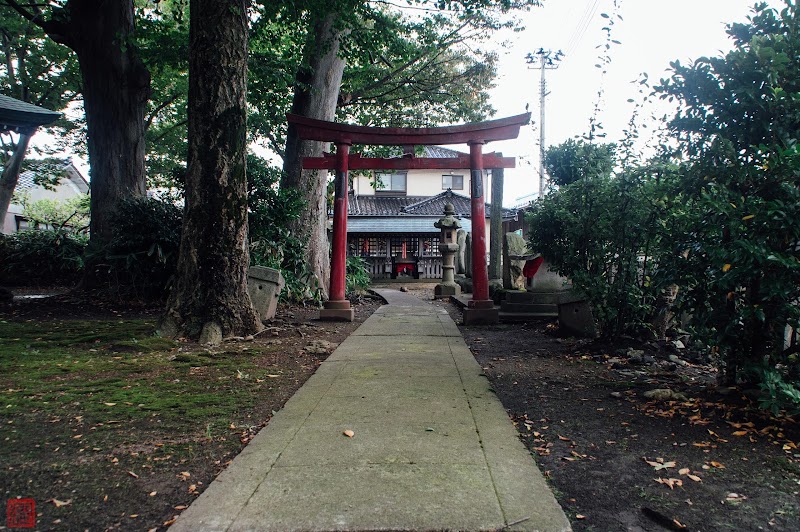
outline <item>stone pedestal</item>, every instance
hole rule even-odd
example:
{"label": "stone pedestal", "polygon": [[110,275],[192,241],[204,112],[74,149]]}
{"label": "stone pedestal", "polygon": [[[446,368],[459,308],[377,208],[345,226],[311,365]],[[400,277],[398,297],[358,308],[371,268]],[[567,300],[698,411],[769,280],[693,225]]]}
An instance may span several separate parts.
{"label": "stone pedestal", "polygon": [[455,254],[458,249],[458,244],[440,244],[440,249],[443,259],[443,273],[442,282],[436,285],[434,289],[434,294],[435,298],[444,298],[461,294],[461,287],[455,283]]}
{"label": "stone pedestal", "polygon": [[248,271],[248,292],[252,302],[262,321],[274,319],[280,294],[284,286],[285,282],[279,270],[267,267],[259,266],[251,266]]}
{"label": "stone pedestal", "polygon": [[463,311],[463,325],[476,325],[495,324],[499,323],[499,309],[496,308],[491,300],[486,301],[470,301],[467,307]]}
{"label": "stone pedestal", "polygon": [[349,301],[344,300],[342,301],[328,301],[324,303],[324,308],[320,310],[320,320],[327,321],[354,321],[354,311],[351,307]]}

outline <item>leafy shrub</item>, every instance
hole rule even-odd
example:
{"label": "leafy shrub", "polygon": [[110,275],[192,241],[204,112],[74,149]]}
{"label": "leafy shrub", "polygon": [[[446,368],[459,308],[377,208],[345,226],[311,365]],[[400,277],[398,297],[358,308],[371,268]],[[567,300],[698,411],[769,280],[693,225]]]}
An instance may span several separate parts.
{"label": "leafy shrub", "polygon": [[366,263],[361,257],[353,256],[349,256],[346,262],[346,283],[345,288],[348,295],[362,292],[368,288],[370,284],[370,278]]}
{"label": "leafy shrub", "polygon": [[92,256],[93,267],[102,272],[107,284],[106,288],[123,294],[158,299],[166,296],[176,270],[182,228],[182,209],[173,203],[155,198],[124,199],[112,218],[113,233],[110,244]]}
{"label": "leafy shrub", "polygon": [[268,166],[264,160],[248,154],[248,192],[250,255],[251,264],[280,269],[285,280],[286,284],[281,296],[282,300],[321,302],[321,292],[314,277],[308,269],[304,256],[304,243],[290,232],[288,228],[290,223],[299,217],[304,205],[300,191],[276,188],[282,172],[278,169]]}
{"label": "leafy shrub", "polygon": [[75,284],[81,277],[84,264],[84,253],[88,240],[86,236],[62,230],[30,230],[8,235],[0,235],[0,277],[10,286],[37,286],[70,285]]}

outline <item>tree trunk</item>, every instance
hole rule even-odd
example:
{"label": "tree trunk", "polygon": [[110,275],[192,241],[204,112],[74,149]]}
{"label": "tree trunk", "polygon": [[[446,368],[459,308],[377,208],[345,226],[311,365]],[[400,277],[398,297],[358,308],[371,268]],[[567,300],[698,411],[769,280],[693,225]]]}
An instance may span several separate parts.
{"label": "tree trunk", "polygon": [[22,163],[30,140],[34,132],[30,131],[21,133],[12,155],[5,167],[0,178],[0,227],[3,226],[13,194],[19,178]]}
{"label": "tree trunk", "polygon": [[249,262],[247,241],[246,130],[247,26],[246,0],[190,0],[190,64],[188,118],[188,164],[186,182],[186,200],[177,276],[160,329],[165,336],[200,337],[201,343],[219,343],[224,336],[253,334],[262,327],[247,290],[247,273]]}
{"label": "tree trunk", "polygon": [[[289,125],[284,162],[284,174],[280,186],[300,189],[307,204],[299,219],[293,222],[290,230],[306,243],[305,260],[310,273],[316,277],[324,297],[327,298],[330,273],[330,263],[328,250],[326,193],[327,189],[327,172],[302,170],[302,158],[307,157],[320,157],[326,148],[323,142],[300,140],[293,125]],[[341,33],[334,26],[336,15],[330,14],[313,26],[309,32],[304,53],[308,65],[301,67],[296,76],[296,84],[291,113],[322,120],[334,120],[345,61],[338,57]]]}
{"label": "tree trunk", "polygon": [[150,88],[150,75],[140,58],[132,41],[134,29],[134,10],[132,1],[97,2],[93,0],[70,0],[65,11],[69,14],[68,35],[51,35],[55,40],[65,43],[76,52],[81,70],[88,137],[87,143],[91,180],[91,201],[90,242],[95,249],[109,242],[112,234],[111,219],[122,199],[145,196],[146,186],[145,170],[144,115]]}

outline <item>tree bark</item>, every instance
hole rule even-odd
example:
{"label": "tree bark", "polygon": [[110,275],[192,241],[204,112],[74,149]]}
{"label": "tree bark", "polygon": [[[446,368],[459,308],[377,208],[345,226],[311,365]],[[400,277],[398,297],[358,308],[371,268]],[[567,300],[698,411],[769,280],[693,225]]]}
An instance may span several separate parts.
{"label": "tree bark", "polygon": [[181,244],[175,285],[170,295],[160,329],[164,336],[200,337],[201,343],[218,343],[226,336],[251,334],[263,328],[247,291],[247,273],[249,262],[247,235],[246,132],[247,41],[248,32],[247,0],[190,0],[190,57],[188,115],[188,164],[186,182],[186,199]]}
{"label": "tree bark", "polygon": [[[309,272],[316,278],[324,298],[328,295],[330,271],[327,230],[327,207],[326,203],[327,173],[322,171],[301,170],[303,157],[320,157],[327,146],[319,141],[299,140],[295,127],[289,124],[284,161],[284,174],[280,186],[301,190],[307,207],[289,229],[306,243],[305,259]],[[338,56],[341,33],[335,26],[336,15],[329,14],[310,29],[304,52],[307,64],[298,70],[291,113],[322,120],[334,120],[345,62]]]}
{"label": "tree bark", "polygon": [[30,131],[21,133],[12,155],[5,167],[0,178],[0,227],[2,227],[20,175],[22,163],[33,132]]}
{"label": "tree bark", "polygon": [[[54,41],[66,45],[76,53],[80,67],[88,136],[87,143],[90,167],[91,207],[90,242],[96,249],[109,242],[112,234],[111,220],[121,200],[130,197],[144,196],[146,192],[144,126],[144,114],[150,90],[150,74],[138,54],[133,39],[135,20],[133,0],[121,0],[98,2],[94,0],[70,0],[61,8],[54,8],[49,18],[43,17],[38,5],[21,4],[15,0],[5,0],[6,4],[27,19],[41,27]],[[87,275],[92,276],[91,269],[87,267]]]}
{"label": "tree bark", "polygon": [[[88,137],[87,142],[91,180],[91,201],[90,243],[96,248],[110,242],[112,234],[111,220],[121,200],[131,197],[144,196],[146,191],[144,125],[144,115],[150,89],[150,75],[140,58],[132,41],[134,29],[134,10],[132,1],[97,2],[92,0],[70,0],[67,5],[69,16],[69,32],[63,41],[76,52],[81,70]],[[50,34],[57,41],[60,36]]]}

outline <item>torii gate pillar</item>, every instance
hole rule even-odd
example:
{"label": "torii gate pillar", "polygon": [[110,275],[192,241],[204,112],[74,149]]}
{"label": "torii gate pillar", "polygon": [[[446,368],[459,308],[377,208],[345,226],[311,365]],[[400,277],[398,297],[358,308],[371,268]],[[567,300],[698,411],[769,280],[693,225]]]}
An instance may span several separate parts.
{"label": "torii gate pillar", "polygon": [[336,142],[336,164],[334,204],[333,235],[330,278],[329,300],[324,303],[324,308],[320,310],[320,320],[331,320],[354,321],[354,312],[345,296],[346,274],[347,224],[347,217],[348,209],[347,204],[348,172],[349,152],[350,144],[344,141]]}
{"label": "torii gate pillar", "polygon": [[469,141],[470,153],[471,181],[472,259],[472,271],[473,289],[472,298],[463,312],[463,319],[464,325],[479,324],[491,324],[499,322],[499,310],[494,307],[493,301],[489,298],[488,283],[488,272],[486,256],[487,250],[486,241],[485,212],[485,188],[483,180],[483,160],[482,147],[484,141]]}

